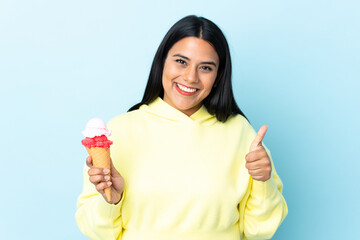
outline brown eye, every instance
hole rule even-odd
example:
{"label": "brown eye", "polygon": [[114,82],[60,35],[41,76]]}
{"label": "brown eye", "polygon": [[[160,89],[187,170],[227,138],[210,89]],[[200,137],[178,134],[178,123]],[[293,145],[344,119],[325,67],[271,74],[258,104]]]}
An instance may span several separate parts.
{"label": "brown eye", "polygon": [[181,64],[186,64],[186,62],[185,61],[181,59],[178,59],[175,61]]}
{"label": "brown eye", "polygon": [[212,71],[212,68],[207,66],[202,66],[201,69],[207,71]]}

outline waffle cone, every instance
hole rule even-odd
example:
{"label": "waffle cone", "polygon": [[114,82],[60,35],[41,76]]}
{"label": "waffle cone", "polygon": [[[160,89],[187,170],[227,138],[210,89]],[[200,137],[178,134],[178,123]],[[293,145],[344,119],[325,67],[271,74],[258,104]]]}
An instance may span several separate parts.
{"label": "waffle cone", "polygon": [[[110,170],[110,148],[105,149],[105,148],[98,147],[95,147],[91,148],[86,148],[88,152],[92,159],[93,166],[97,168],[105,168]],[[104,189],[105,194],[108,201],[111,201],[111,187],[109,187]],[[110,173],[106,174],[111,178],[111,174]]]}

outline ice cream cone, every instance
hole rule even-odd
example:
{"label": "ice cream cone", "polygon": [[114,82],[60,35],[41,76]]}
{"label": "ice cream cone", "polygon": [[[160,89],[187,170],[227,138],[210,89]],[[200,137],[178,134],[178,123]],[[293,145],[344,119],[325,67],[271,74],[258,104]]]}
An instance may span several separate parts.
{"label": "ice cream cone", "polygon": [[[97,147],[94,147],[90,148],[86,148],[88,152],[92,159],[93,166],[97,168],[105,168],[110,170],[110,148],[104,149],[106,148]],[[111,189],[109,186],[108,188],[104,189],[105,194],[108,201],[111,201]],[[108,176],[111,178],[111,174],[109,172]]]}

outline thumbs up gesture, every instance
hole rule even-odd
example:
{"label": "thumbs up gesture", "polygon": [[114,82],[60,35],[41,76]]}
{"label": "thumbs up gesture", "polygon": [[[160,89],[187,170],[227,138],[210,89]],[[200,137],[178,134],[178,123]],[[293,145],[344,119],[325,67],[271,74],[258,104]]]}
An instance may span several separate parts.
{"label": "thumbs up gesture", "polygon": [[257,134],[250,147],[249,153],[245,156],[246,164],[246,168],[247,168],[250,175],[251,175],[252,179],[259,181],[264,181],[268,180],[271,176],[271,162],[269,157],[265,149],[262,144],[262,141],[264,137],[267,130],[267,125],[263,125],[259,130]]}

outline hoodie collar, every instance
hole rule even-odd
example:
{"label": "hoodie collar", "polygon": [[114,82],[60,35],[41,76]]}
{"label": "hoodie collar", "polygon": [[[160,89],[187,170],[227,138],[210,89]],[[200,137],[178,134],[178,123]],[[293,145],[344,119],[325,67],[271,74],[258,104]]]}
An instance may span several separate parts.
{"label": "hoodie collar", "polygon": [[157,97],[154,101],[147,105],[143,104],[139,109],[144,111],[172,121],[188,122],[192,122],[205,123],[211,124],[217,121],[216,116],[209,113],[204,105],[203,105],[194,113],[190,116],[190,117],[173,107],[167,103],[161,98]]}

